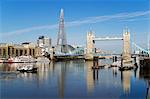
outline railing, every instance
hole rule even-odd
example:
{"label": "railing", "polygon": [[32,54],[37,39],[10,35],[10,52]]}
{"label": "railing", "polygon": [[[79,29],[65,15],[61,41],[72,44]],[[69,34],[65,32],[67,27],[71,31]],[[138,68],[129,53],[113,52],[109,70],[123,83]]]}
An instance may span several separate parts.
{"label": "railing", "polygon": [[84,55],[84,49],[82,48],[76,48],[76,49],[68,53],[57,52],[56,51],[54,56],[79,56]]}

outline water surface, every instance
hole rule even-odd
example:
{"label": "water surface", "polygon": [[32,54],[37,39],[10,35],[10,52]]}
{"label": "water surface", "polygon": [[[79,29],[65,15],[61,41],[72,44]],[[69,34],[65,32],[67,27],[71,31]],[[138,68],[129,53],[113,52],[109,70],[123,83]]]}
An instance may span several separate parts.
{"label": "water surface", "polygon": [[[108,68],[108,66],[105,67],[98,70],[92,70],[93,62],[91,61],[86,62],[83,60],[78,60],[76,61],[75,61],[52,62],[48,64],[40,63],[32,64],[36,66],[37,66],[39,71],[36,73],[20,73],[16,71],[16,67],[19,65],[29,65],[27,64],[0,64],[0,93],[1,99],[45,99],[43,98],[50,99],[74,99],[78,98],[87,99],[95,99],[106,98],[110,99],[111,98],[120,99],[124,98],[131,99],[135,98],[138,99],[145,99],[149,97],[150,99],[150,92],[148,92],[150,81],[150,70],[148,69],[144,70],[139,68],[135,70],[120,72],[117,67]],[[101,60],[100,59],[99,64],[107,64],[111,63],[111,60]]]}

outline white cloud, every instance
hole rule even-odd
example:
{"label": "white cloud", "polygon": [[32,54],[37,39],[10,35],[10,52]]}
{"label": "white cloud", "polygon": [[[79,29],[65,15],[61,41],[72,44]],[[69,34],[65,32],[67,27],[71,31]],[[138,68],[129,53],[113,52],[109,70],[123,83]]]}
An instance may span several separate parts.
{"label": "white cloud", "polygon": [[[82,19],[74,21],[66,22],[65,25],[67,27],[79,26],[81,25],[95,23],[99,23],[104,21],[115,20],[113,19],[119,20],[123,20],[121,21],[126,20],[128,20],[137,21],[133,19],[136,18],[137,18],[141,16],[145,16],[150,17],[150,11],[137,11],[139,12],[126,13],[122,13],[111,15],[99,16],[89,17]],[[58,24],[52,24],[54,25],[49,25],[41,26],[33,27],[22,29],[17,30],[9,32],[1,33],[0,34],[2,34],[4,36],[9,36],[17,34],[21,34],[26,33],[37,30],[48,29],[56,29],[58,28]]]}
{"label": "white cloud", "polygon": [[0,33],[1,34],[4,36],[10,36],[16,34],[20,34],[25,33],[36,30],[47,29],[53,29],[57,28],[58,25],[44,25],[46,26],[41,26],[33,27],[29,28],[21,29],[15,31],[4,33]]}

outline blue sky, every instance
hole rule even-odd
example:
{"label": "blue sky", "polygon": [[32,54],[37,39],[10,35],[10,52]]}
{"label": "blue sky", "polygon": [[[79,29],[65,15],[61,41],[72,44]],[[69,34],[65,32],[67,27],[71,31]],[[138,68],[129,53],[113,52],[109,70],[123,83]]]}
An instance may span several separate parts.
{"label": "blue sky", "polygon": [[[147,34],[150,33],[150,0],[0,0],[1,4],[0,13],[0,35],[1,37],[0,42],[15,43],[21,43],[27,41],[36,42],[38,36],[42,35],[47,36],[52,38],[53,45],[57,44],[56,43],[58,30],[58,26],[60,9],[63,8],[65,13],[65,30],[67,34],[67,42],[70,44],[86,45],[86,34],[90,29],[90,28],[94,31],[96,36],[100,37],[107,36],[122,36],[123,30],[127,26],[130,30],[133,41],[133,34],[136,33],[136,43],[143,47],[147,47]],[[111,42],[96,42],[97,46],[102,46],[108,49],[110,46],[114,46],[114,43],[117,47],[122,46],[122,42],[118,41]]]}

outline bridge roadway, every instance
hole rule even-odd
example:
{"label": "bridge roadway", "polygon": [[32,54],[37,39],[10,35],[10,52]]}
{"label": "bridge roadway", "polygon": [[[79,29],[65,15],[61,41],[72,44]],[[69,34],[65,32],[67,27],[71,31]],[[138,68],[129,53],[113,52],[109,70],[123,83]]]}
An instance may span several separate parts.
{"label": "bridge roadway", "polygon": [[96,37],[92,40],[97,41],[101,41],[114,40],[123,40],[123,38],[121,37]]}

